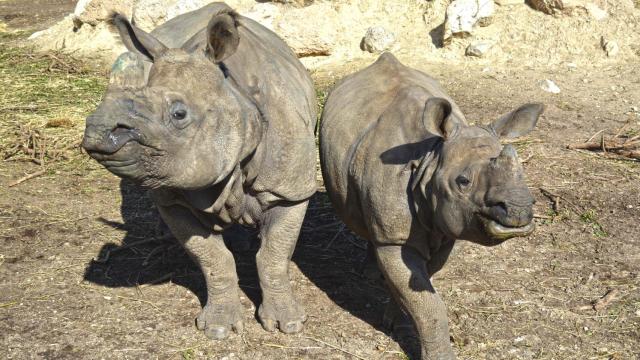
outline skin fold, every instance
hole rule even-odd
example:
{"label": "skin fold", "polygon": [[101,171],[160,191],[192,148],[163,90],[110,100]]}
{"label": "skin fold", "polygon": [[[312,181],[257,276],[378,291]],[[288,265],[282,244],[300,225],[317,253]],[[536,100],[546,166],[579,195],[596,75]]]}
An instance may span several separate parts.
{"label": "skin fold", "polygon": [[204,273],[209,299],[197,318],[197,327],[210,338],[223,339],[233,330],[239,332],[243,329],[244,310],[240,303],[240,291],[233,257],[222,240],[223,231],[237,224],[259,228],[261,245],[256,258],[263,298],[257,314],[265,329],[293,333],[301,331],[306,317],[304,311],[294,298],[289,281],[289,264],[300,230],[309,198],[315,193],[315,93],[308,73],[285,43],[272,32],[255,22],[239,15],[223,3],[213,3],[193,12],[176,17],[150,33],[140,30],[119,15],[114,15],[113,22],[129,52],[120,56],[113,66],[109,87],[101,104],[87,120],[83,146],[91,156],[113,173],[149,188],[164,222]]}
{"label": "skin fold", "polygon": [[423,359],[451,359],[456,358],[449,342],[448,320],[445,305],[431,283],[431,278],[446,262],[456,240],[467,240],[487,246],[497,245],[512,237],[525,236],[533,231],[533,198],[526,185],[523,170],[512,145],[501,146],[499,139],[524,135],[534,128],[543,108],[541,104],[526,104],[485,126],[470,126],[454,101],[448,97],[436,80],[421,72],[404,66],[391,53],[384,53],[374,64],[340,81],[328,96],[322,115],[320,131],[320,160],[325,186],[337,213],[352,231],[372,242],[377,260],[395,302],[385,314],[385,322],[401,321],[405,313],[411,318],[419,334]]}

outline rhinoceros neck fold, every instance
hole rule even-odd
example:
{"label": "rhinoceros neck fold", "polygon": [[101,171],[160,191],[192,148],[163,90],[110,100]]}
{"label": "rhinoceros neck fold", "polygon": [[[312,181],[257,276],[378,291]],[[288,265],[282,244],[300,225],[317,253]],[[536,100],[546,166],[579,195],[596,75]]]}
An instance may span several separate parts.
{"label": "rhinoceros neck fold", "polygon": [[431,183],[433,175],[438,165],[442,148],[442,140],[435,143],[431,149],[424,155],[415,169],[412,174],[410,186],[410,191],[411,195],[410,204],[420,223],[428,232],[432,233],[437,232],[436,227],[432,224],[434,204],[431,203]]}
{"label": "rhinoceros neck fold", "polygon": [[250,183],[257,177],[258,168],[264,156],[263,146],[263,141],[268,125],[268,119],[257,96],[252,96],[253,90],[244,88],[233,76],[233,74],[228,73],[227,83],[244,108],[243,112],[243,121],[245,128],[243,145],[238,166],[242,171],[246,180]]}
{"label": "rhinoceros neck fold", "polygon": [[167,189],[161,190],[165,193],[172,193],[176,195],[168,200],[162,200],[161,204],[167,206],[177,203],[188,207],[194,209],[194,215],[200,219],[202,223],[206,224],[215,231],[223,231],[226,227],[235,222],[247,225],[253,225],[253,218],[250,216],[244,216],[246,211],[246,197],[244,192],[243,183],[244,178],[239,163],[234,169],[231,174],[222,181],[210,187],[197,190],[176,190],[172,191]]}

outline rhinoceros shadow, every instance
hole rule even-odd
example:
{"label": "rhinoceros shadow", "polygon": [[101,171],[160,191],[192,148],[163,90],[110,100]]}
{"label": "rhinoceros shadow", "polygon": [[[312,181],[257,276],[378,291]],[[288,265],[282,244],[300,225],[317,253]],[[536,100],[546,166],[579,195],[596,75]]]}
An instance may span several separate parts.
{"label": "rhinoceros shadow", "polygon": [[[170,281],[189,290],[197,296],[202,307],[206,304],[207,298],[204,277],[199,269],[168,231],[160,226],[159,215],[146,191],[123,179],[120,184],[122,222],[98,218],[105,226],[122,231],[122,237],[104,245],[96,256],[90,260],[83,277],[87,281],[108,287],[131,287],[161,284]],[[353,234],[337,219],[326,193],[318,191],[311,199],[294,256],[293,261],[307,278],[333,301],[351,314],[392,336],[382,325],[382,314],[389,299],[389,295],[376,270],[375,262],[367,261],[367,243]],[[237,234],[237,230],[226,241],[234,254],[241,289],[257,308],[261,300],[255,257],[260,242],[254,233]],[[397,339],[406,353],[413,354],[419,351],[414,339],[405,337]],[[235,236],[249,236],[250,246],[243,245],[240,249],[234,247]],[[309,316],[322,319],[323,314],[314,312],[314,304],[303,303]],[[313,295],[297,293],[300,299],[312,299]]]}
{"label": "rhinoceros shadow", "polygon": [[162,228],[158,213],[146,190],[126,180],[120,181],[121,204],[120,210],[123,222],[108,220],[103,217],[96,219],[105,226],[122,231],[122,239],[116,239],[102,246],[101,250],[90,262],[85,271],[84,280],[108,287],[134,287],[142,285],[165,283],[171,281],[190,290],[197,295],[202,305],[206,304],[206,292],[204,278],[199,270],[191,260],[178,242],[171,236],[169,232]]}
{"label": "rhinoceros shadow", "polygon": [[[160,284],[170,281],[189,290],[197,296],[201,305],[205,306],[207,299],[205,281],[202,273],[160,219],[158,212],[146,190],[126,180],[120,180],[121,205],[120,209],[123,222],[108,220],[103,217],[96,219],[106,226],[123,232],[123,236],[119,242],[110,242],[104,245],[98,253],[89,263],[85,271],[84,280],[108,287],[133,287]],[[259,304],[261,298],[255,261],[255,254],[259,245],[256,233],[238,226],[224,234],[225,241],[233,251],[238,272],[240,276],[240,285],[247,296],[254,304]],[[247,240],[238,242],[237,238],[243,237]]]}

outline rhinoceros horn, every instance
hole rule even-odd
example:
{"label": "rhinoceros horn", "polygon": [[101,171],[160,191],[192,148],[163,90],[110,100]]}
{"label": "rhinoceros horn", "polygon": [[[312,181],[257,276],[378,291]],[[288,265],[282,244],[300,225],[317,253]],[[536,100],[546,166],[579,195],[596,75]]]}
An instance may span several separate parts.
{"label": "rhinoceros horn", "polygon": [[501,170],[509,173],[516,172],[520,169],[520,163],[517,156],[516,150],[513,145],[508,144],[504,146],[498,157],[495,162],[495,167]]}
{"label": "rhinoceros horn", "polygon": [[146,84],[145,66],[142,59],[134,53],[130,52],[125,52],[119,56],[112,67],[109,82],[109,88],[143,88]]}

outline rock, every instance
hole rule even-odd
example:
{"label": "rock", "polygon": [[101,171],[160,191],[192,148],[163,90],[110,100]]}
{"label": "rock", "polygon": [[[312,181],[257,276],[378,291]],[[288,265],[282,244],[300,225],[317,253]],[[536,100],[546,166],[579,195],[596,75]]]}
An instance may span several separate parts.
{"label": "rock", "polygon": [[88,25],[78,28],[76,23],[77,19],[75,14],[71,14],[50,28],[33,34],[30,38],[38,48],[44,51],[54,50],[72,54],[77,57],[81,57],[100,61],[106,64],[112,63],[126,49],[117,36],[106,22],[101,22],[94,26]]}
{"label": "rock", "polygon": [[274,2],[278,3],[289,4],[300,7],[311,5],[314,1],[315,0],[271,0]]}
{"label": "rock", "polygon": [[[531,7],[547,14],[582,14],[586,11],[588,15],[597,20],[602,20],[608,16],[606,9],[607,7],[607,0],[593,0],[589,1],[581,0],[528,0]],[[583,10],[578,12],[574,10]]]}
{"label": "rock", "polygon": [[447,8],[446,13],[446,17],[444,26],[443,43],[446,44],[450,42],[453,36],[459,36],[464,37],[470,35],[475,24],[477,23],[482,26],[489,25],[492,16],[494,12],[494,5],[493,0],[454,0]]}
{"label": "rock", "polygon": [[612,57],[616,56],[619,52],[619,47],[616,41],[611,40],[607,40],[605,37],[601,37],[601,45],[602,49],[606,52],[607,57]]}
{"label": "rock", "polygon": [[211,2],[211,0],[136,0],[133,12],[133,21],[137,26],[146,31],[150,31],[165,22],[177,16],[200,8]]}
{"label": "rock", "polygon": [[[336,11],[330,3],[318,3],[313,6],[298,8],[289,8],[281,17],[282,20],[274,24],[274,30],[278,35],[284,39],[298,57],[317,56],[325,56],[331,54],[335,45],[336,29],[342,28],[337,21],[338,15]],[[322,21],[310,21],[310,19],[322,19]]]}
{"label": "rock", "polygon": [[562,0],[528,0],[531,7],[539,11],[543,12],[547,14],[553,14],[564,9],[564,5]]}
{"label": "rock", "polygon": [[380,26],[374,26],[368,28],[364,37],[362,41],[362,49],[367,51],[371,53],[377,53],[382,52],[389,49],[395,42],[395,35],[391,32]]}
{"label": "rock", "polygon": [[274,23],[278,20],[280,13],[279,7],[271,3],[258,3],[242,15],[251,19],[272,30],[274,29]]}
{"label": "rock", "polygon": [[523,5],[525,4],[525,0],[496,0],[495,3],[501,6],[519,5]]}
{"label": "rock", "polygon": [[482,57],[493,47],[493,43],[489,41],[478,40],[480,41],[475,41],[473,42],[466,48],[465,55],[469,56]]}
{"label": "rock", "polygon": [[546,79],[542,81],[541,80],[540,85],[541,89],[547,92],[549,92],[555,94],[559,94],[561,91],[559,87],[552,81],[548,79]]}
{"label": "rock", "polygon": [[513,341],[513,345],[517,347],[525,347],[529,348],[540,343],[542,341],[541,340],[538,336],[534,335],[522,335],[522,336],[515,337]]}
{"label": "rock", "polygon": [[[150,31],[159,25],[179,15],[199,8],[215,0],[79,0],[74,13],[64,20],[46,30],[34,34],[30,37],[41,50],[55,50],[72,53],[90,59],[97,59],[106,64],[111,63],[125,50],[116,33],[107,23],[112,11],[118,11],[129,17],[141,29]],[[316,3],[312,6],[304,7],[283,6],[279,4],[267,3],[257,3],[247,0],[228,0],[227,3],[241,13],[259,22],[280,35],[299,57],[325,55],[331,54],[335,46],[337,29],[342,29],[337,12],[330,3]],[[324,19],[317,22],[308,19]]]}
{"label": "rock", "polygon": [[118,12],[126,16],[131,19],[133,12],[134,4],[134,0],[79,0],[76,6],[73,14],[76,25],[88,24],[95,26],[109,19],[110,15],[114,12]]}
{"label": "rock", "polygon": [[608,17],[608,13],[597,5],[593,3],[587,3],[584,7],[589,15],[596,20],[600,21],[601,20],[605,19]]}

